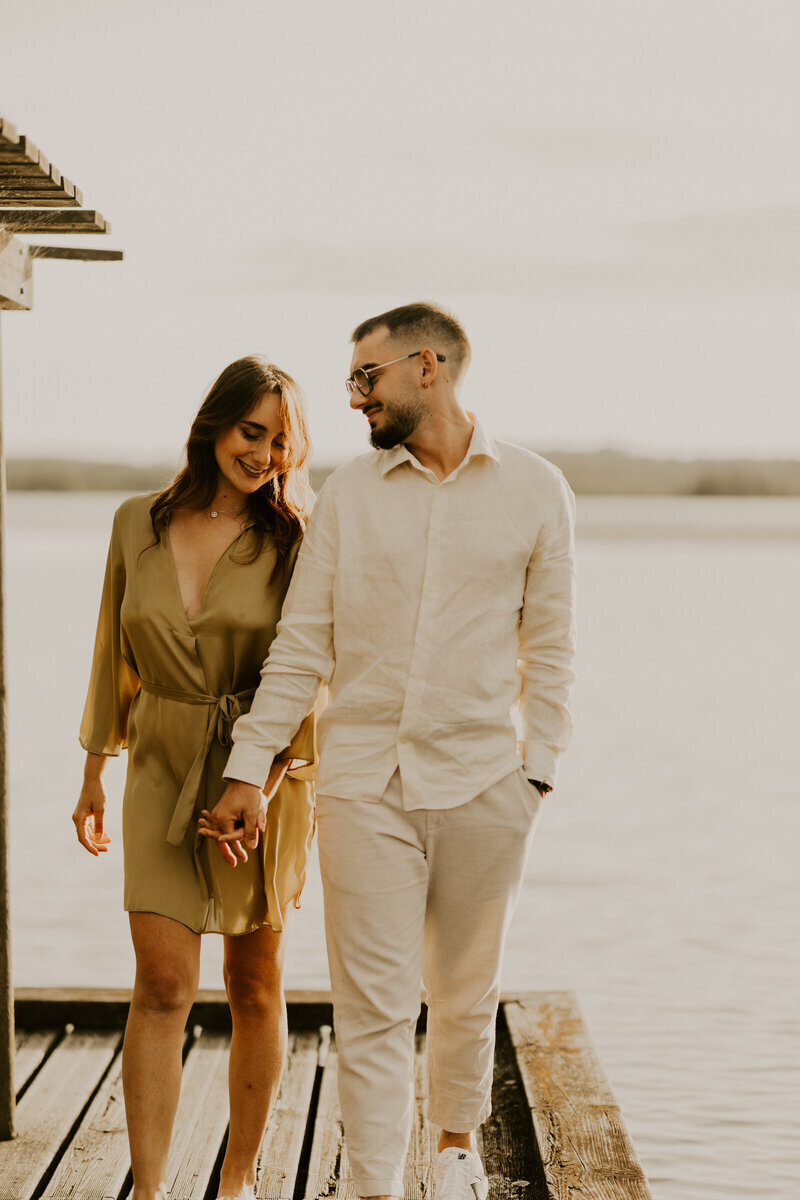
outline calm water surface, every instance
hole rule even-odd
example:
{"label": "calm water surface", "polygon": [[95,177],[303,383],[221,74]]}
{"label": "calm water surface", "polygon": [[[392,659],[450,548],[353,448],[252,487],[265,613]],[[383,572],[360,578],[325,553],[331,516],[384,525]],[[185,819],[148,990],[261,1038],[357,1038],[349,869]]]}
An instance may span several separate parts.
{"label": "calm water surface", "polygon": [[[582,498],[579,502],[580,634],[575,740],[542,820],[508,950],[504,982],[508,989],[574,989],[658,1200],[792,1200],[800,1194],[797,1140],[800,1105],[800,992],[797,861],[800,832],[800,653],[800,501]],[[111,516],[121,496],[15,494],[9,499],[7,555],[12,797],[12,865],[15,980],[20,986],[129,985],[133,969],[126,920],[121,910],[120,804],[125,760],[115,760],[108,771],[112,852],[96,861],[78,847],[69,818],[79,789],[83,757],[77,741]],[[316,870],[295,920],[288,972],[290,987],[328,987]],[[205,938],[202,984],[220,986],[220,939]]]}

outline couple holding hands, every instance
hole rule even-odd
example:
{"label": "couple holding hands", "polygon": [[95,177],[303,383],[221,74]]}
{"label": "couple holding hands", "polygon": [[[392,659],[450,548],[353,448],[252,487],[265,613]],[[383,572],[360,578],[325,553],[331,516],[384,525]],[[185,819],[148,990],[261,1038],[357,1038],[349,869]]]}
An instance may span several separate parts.
{"label": "couple holding hands", "polygon": [[[413,1053],[423,980],[428,1008],[429,1117],[441,1130],[434,1174],[437,1200],[486,1200],[487,1184],[474,1134],[489,1113],[502,950],[543,796],[554,786],[558,757],[569,741],[574,627],[573,497],[559,470],[525,448],[492,439],[456,398],[471,352],[460,322],[436,305],[415,302],[368,319],[355,329],[348,391],[352,407],[365,413],[374,449],[333,473],[313,505],[305,467],[309,444],[301,398],[292,377],[259,357],[240,359],[222,372],[198,412],[188,437],[186,464],[165,492],[126,500],[115,514],[81,741],[87,755],[83,788],[73,817],[81,844],[93,855],[107,850],[101,771],[107,756],[129,749],[123,813],[125,897],[136,958],[136,978],[124,1042],[123,1075],[135,1200],[166,1200],[165,1166],[180,1089],[182,1034],[197,989],[201,933],[224,934],[224,979],[232,1015],[229,1136],[220,1179],[220,1195],[236,1200],[254,1196],[256,1158],[283,1067],[287,1037],[282,978],[289,910],[300,901],[312,837],[318,833],[343,1118],[355,1189],[361,1197],[400,1197],[414,1105]],[[329,696],[315,731],[320,686]]]}

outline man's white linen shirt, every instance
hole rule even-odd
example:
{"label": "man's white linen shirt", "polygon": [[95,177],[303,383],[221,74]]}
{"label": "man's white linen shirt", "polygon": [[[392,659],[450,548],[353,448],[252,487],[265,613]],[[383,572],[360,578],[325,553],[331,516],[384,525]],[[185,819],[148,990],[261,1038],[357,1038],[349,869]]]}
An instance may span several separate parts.
{"label": "man's white linen shirt", "polygon": [[333,473],[320,492],[301,547],[279,625],[250,712],[236,721],[225,777],[263,786],[273,759],[288,743],[316,698],[321,680],[329,684],[329,702],[320,720],[317,793],[376,802],[399,765],[405,809],[445,809],[465,803],[523,764],[526,775],[554,786],[558,759],[572,735],[568,704],[575,642],[573,496],[560,471],[534,452],[487,437],[476,419],[466,459],[442,482],[403,446],[367,453]]}

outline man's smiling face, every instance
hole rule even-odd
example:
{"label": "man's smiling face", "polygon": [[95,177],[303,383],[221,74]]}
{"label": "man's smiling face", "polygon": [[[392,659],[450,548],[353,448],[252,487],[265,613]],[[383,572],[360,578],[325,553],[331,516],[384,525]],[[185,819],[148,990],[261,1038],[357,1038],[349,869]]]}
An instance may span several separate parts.
{"label": "man's smiling face", "polygon": [[418,380],[418,359],[400,357],[413,351],[406,350],[404,341],[392,339],[385,327],[372,332],[355,345],[350,367],[351,375],[359,368],[368,372],[372,388],[366,397],[357,389],[353,391],[350,400],[351,407],[364,413],[370,425],[370,442],[377,448],[387,449],[406,441],[430,412]]}

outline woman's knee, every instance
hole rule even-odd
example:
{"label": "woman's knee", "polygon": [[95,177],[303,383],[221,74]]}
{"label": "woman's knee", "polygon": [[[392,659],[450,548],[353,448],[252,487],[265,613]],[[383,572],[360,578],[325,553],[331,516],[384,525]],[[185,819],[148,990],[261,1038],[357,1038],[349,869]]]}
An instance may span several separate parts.
{"label": "woman's knee", "polygon": [[190,1007],[197,989],[199,974],[200,936],[176,921],[152,913],[130,913],[130,924],[136,959],[136,974],[134,994],[134,1006],[156,1012],[173,1012]]}
{"label": "woman's knee", "polygon": [[283,982],[282,971],[277,962],[269,961],[256,965],[225,961],[224,978],[229,1004],[234,1014],[257,1016],[266,1015],[283,1006]]}
{"label": "woman's knee", "polygon": [[194,999],[197,986],[197,979],[195,973],[186,969],[185,965],[171,962],[141,963],[137,965],[134,995],[134,1002],[138,1008],[159,1013],[173,1013],[189,1009]]}

